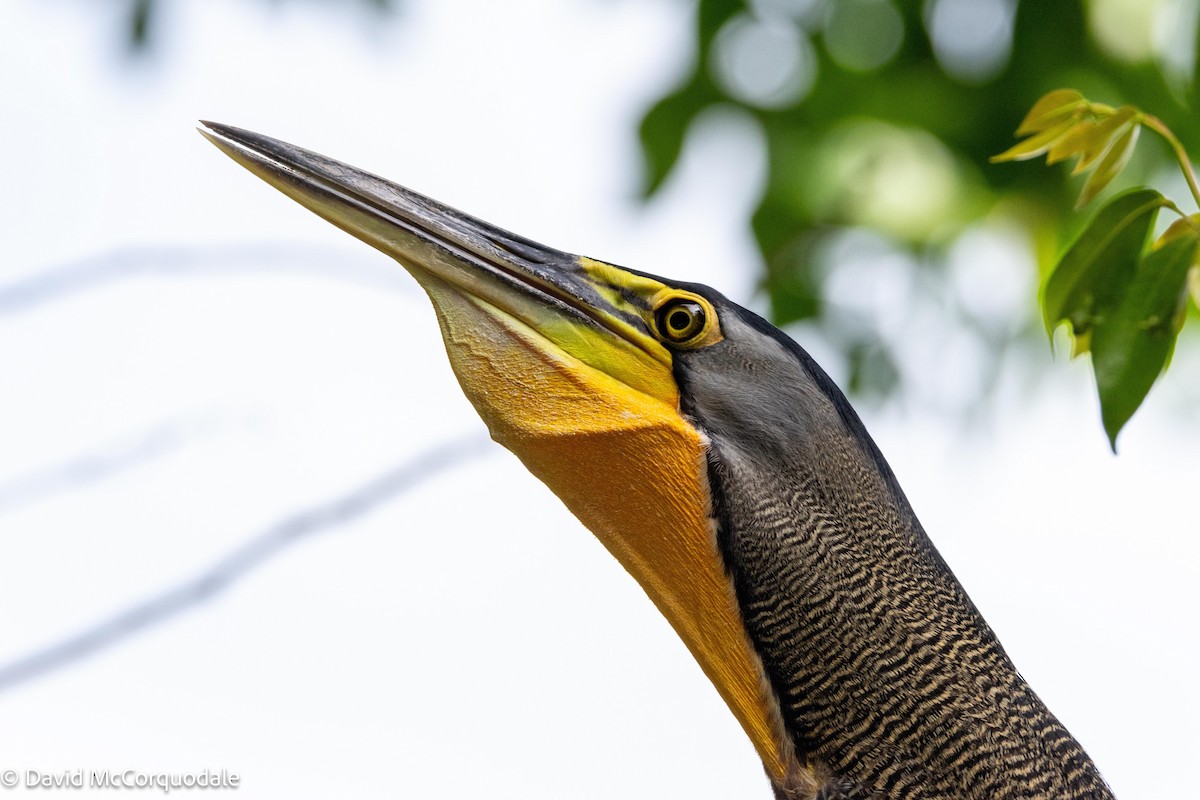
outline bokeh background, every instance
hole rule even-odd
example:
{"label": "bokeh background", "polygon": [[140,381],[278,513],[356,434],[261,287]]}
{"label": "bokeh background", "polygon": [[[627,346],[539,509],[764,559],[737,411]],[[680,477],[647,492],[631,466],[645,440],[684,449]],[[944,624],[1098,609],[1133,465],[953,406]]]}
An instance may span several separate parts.
{"label": "bokeh background", "polygon": [[[1191,0],[1036,3],[1011,0],[686,2],[682,0],[359,1],[345,0],[10,0],[0,8],[0,139],[5,149],[0,221],[0,770],[237,771],[247,797],[768,797],[752,747],[674,635],[633,582],[551,494],[494,444],[455,386],[427,303],[399,267],[300,209],[224,158],[192,130],[198,117],[254,129],[359,165],[546,244],[711,286],[779,321],[848,389],[936,543],[1034,687],[1089,750],[1121,798],[1190,797],[1200,701],[1196,678],[1200,564],[1195,494],[1200,485],[1200,356],[1185,334],[1168,373],[1109,453],[1086,360],[1055,358],[1037,319],[1038,277],[1083,218],[1069,210],[1076,189],[1058,168],[986,164],[1040,93],[1067,84],[1107,102],[1134,102],[1160,115],[1199,153],[1193,84],[1197,4]],[[1161,148],[1145,143],[1128,174],[1184,198]]]}

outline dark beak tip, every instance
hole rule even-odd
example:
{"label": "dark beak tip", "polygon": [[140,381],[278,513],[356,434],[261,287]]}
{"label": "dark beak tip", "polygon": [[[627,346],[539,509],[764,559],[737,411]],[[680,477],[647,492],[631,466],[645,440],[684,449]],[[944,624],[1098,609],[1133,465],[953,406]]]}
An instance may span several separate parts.
{"label": "dark beak tip", "polygon": [[213,143],[219,146],[226,146],[232,143],[239,143],[239,137],[235,134],[240,130],[234,127],[206,120],[198,120],[197,132]]}
{"label": "dark beak tip", "polygon": [[269,151],[274,148],[289,147],[284,143],[258,133],[227,124],[202,119],[198,120],[200,127],[196,129],[208,138],[218,137],[222,139],[252,150]]}

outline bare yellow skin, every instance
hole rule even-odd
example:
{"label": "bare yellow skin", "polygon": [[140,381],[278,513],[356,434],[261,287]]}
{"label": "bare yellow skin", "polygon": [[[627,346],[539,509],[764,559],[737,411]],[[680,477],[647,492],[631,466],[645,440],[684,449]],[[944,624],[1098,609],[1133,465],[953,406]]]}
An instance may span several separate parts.
{"label": "bare yellow skin", "polygon": [[667,364],[659,370],[654,395],[640,392],[562,351],[529,326],[509,314],[438,279],[413,270],[435,305],[450,361],[461,386],[497,441],[511,451],[564,502],[633,576],[672,625],[742,725],[773,777],[782,778],[790,752],[783,743],[773,699],[765,688],[761,665],[749,645],[717,545],[712,525],[703,438],[680,416],[675,382]]}

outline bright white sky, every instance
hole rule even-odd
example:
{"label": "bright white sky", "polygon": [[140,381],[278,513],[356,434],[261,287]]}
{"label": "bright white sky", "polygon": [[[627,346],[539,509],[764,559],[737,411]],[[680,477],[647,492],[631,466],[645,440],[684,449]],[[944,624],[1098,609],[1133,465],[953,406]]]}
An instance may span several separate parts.
{"label": "bright white sky", "polygon": [[[661,199],[644,211],[630,203],[637,176],[632,124],[644,103],[682,74],[687,59],[688,3],[620,1],[407,2],[393,19],[328,11],[322,3],[178,2],[160,22],[160,52],[143,69],[116,54],[121,22],[108,3],[9,0],[0,18],[5,167],[0,203],[0,667],[192,576],[278,520],[346,493],[442,442],[485,433],[451,378],[429,307],[396,266],[281,197],[217,152],[191,129],[200,116],[261,131],[359,165],[551,245],[719,287],[752,305],[754,250],[741,225],[761,171],[752,131],[732,120],[713,119]],[[495,446],[351,524],[303,542],[199,608],[91,658],[0,694],[0,770],[231,770],[243,776],[239,797],[767,798],[770,794],[750,745],[673,633],[622,569],[512,457]],[[1196,358],[1178,367],[1125,432],[1119,459],[1107,454],[1085,363],[1059,367],[1050,388],[1032,391],[1012,377],[982,434],[917,408],[864,415],[929,532],[1036,689],[1088,748],[1123,800],[1190,796],[1199,741],[1197,490]],[[13,306],[13,285],[74,264],[82,275],[109,275],[35,305]],[[138,456],[119,470],[92,481],[77,461]],[[60,466],[74,463],[82,486],[65,492]],[[113,279],[113,259],[145,274]]]}

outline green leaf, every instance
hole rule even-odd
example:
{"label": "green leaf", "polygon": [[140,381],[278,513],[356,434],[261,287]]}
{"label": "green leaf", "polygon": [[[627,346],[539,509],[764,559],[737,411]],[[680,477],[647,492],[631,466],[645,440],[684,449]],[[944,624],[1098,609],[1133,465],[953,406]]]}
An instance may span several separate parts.
{"label": "green leaf", "polygon": [[1194,234],[1175,238],[1147,255],[1137,266],[1135,274],[1115,312],[1096,326],[1092,339],[1093,366],[1100,400],[1103,423],[1115,453],[1117,435],[1140,405],[1165,365],[1172,350],[1183,318],[1188,273],[1195,260],[1200,237]]}
{"label": "green leaf", "polygon": [[768,193],[754,213],[752,228],[761,252],[768,254],[764,285],[771,303],[772,317],[779,325],[821,317],[824,311],[821,301],[820,274],[821,250],[828,245],[829,230],[819,231],[808,228],[808,233],[797,236],[796,230],[806,230],[806,220],[803,214],[781,197]]}
{"label": "green leaf", "polygon": [[1043,131],[1080,112],[1086,106],[1082,93],[1072,89],[1058,89],[1048,93],[1036,101],[1015,132],[1015,136],[1022,136]]}
{"label": "green leaf", "polygon": [[701,52],[707,50],[710,43],[724,23],[737,14],[746,10],[745,5],[741,0],[701,0],[697,9],[697,34]]}
{"label": "green leaf", "polygon": [[1063,320],[1068,321],[1076,338],[1086,336],[1098,318],[1113,309],[1133,276],[1159,209],[1168,202],[1158,191],[1142,188],[1119,194],[1100,209],[1064,254],[1045,283],[1042,300],[1044,319],[1049,333]]}
{"label": "green leaf", "polygon": [[641,122],[639,129],[643,158],[645,164],[642,191],[643,198],[649,198],[660,188],[677,163],[682,151],[688,128],[703,105],[703,98],[699,97],[694,85],[690,85],[664,97],[648,110]]}
{"label": "green leaf", "polygon": [[1131,126],[1113,143],[1086,182],[1077,201],[1077,208],[1084,206],[1097,196],[1121,171],[1129,161],[1138,137],[1140,126],[1135,124]]}
{"label": "green leaf", "polygon": [[135,51],[145,48],[148,42],[152,19],[156,10],[153,0],[134,0],[131,9],[129,24],[130,28],[130,44]]}

